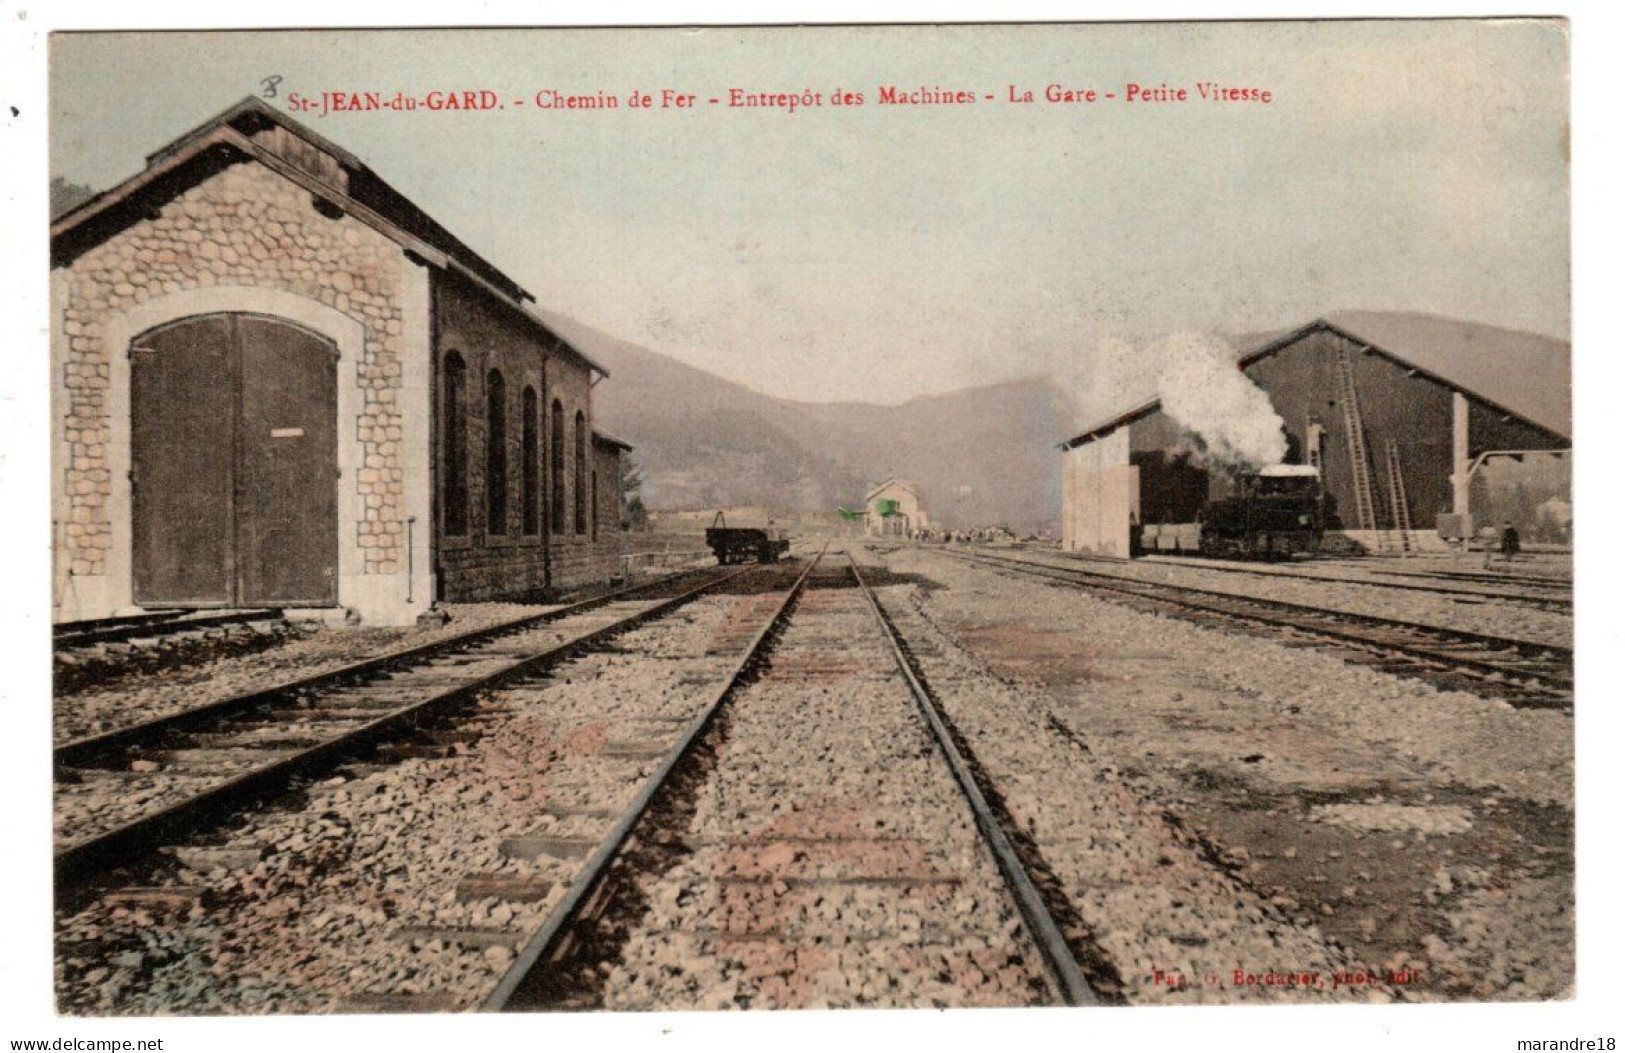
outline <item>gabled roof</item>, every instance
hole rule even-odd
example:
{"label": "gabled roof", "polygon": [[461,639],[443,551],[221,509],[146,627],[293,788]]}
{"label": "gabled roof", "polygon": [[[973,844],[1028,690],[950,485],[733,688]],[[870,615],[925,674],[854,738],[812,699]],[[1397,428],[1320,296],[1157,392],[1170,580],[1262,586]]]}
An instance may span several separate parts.
{"label": "gabled roof", "polygon": [[1571,346],[1566,342],[1534,334],[1419,313],[1349,311],[1330,314],[1326,321],[1349,335],[1440,379],[1443,383],[1498,406],[1542,428],[1568,439],[1572,436],[1571,381]]}
{"label": "gabled roof", "polygon": [[[456,237],[350,153],[254,96],[247,97],[147,156],[144,170],[52,218],[52,266],[63,265],[145,217],[149,212],[221,170],[244,159],[253,160],[310,192],[323,206],[355,218],[400,244],[405,251],[431,266],[451,271],[476,284],[596,371],[607,376],[607,369],[558,334],[526,304],[535,300],[531,293]],[[297,164],[266,145],[265,133],[275,130],[302,141],[316,152],[317,164]]]}
{"label": "gabled roof", "polygon": [[882,491],[890,487],[894,487],[905,490],[919,498],[918,488],[913,483],[891,477],[869,489],[864,496],[866,502]]}
{"label": "gabled roof", "polygon": [[[1283,333],[1254,335],[1240,339],[1237,365],[1243,369],[1322,330],[1336,333],[1442,385],[1527,422],[1563,440],[1571,439],[1570,382],[1570,344],[1549,337],[1418,313],[1348,311],[1335,313]],[[1160,399],[1154,398],[1102,420],[1060,444],[1062,449],[1071,449],[1103,437],[1162,408]]]}
{"label": "gabled roof", "polygon": [[632,444],[608,432],[595,428],[591,432],[594,442],[627,451],[631,451],[635,448]]}

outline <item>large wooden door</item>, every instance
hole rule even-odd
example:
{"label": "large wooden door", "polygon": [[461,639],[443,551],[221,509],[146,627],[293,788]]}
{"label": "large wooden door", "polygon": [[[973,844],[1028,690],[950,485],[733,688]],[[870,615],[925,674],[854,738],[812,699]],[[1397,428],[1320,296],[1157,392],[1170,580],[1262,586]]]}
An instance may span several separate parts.
{"label": "large wooden door", "polygon": [[196,319],[149,333],[136,340],[131,351],[133,568],[135,601],[140,604],[227,605],[233,598],[230,586],[232,529],[233,441],[236,402],[232,379],[234,368],[230,318],[219,316]]}
{"label": "large wooden door", "polygon": [[229,314],[194,318],[142,335],[132,349],[133,550],[136,602],[146,605],[322,605],[337,602],[336,356],[333,344],[293,324],[262,316]]}

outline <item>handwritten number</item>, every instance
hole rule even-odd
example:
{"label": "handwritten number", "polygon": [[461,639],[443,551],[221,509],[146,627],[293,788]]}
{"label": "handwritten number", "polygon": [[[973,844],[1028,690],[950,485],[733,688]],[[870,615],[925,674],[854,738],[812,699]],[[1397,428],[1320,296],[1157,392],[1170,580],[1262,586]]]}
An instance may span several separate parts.
{"label": "handwritten number", "polygon": [[284,78],[280,75],[272,75],[263,78],[260,82],[263,88],[262,97],[267,98],[273,98],[277,97],[277,86],[281,83]]}

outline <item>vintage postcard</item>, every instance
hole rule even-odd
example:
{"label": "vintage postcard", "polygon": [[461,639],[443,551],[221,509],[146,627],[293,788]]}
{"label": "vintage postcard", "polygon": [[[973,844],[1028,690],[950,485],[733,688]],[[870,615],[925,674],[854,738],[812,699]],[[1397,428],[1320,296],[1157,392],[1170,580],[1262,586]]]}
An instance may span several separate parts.
{"label": "vintage postcard", "polygon": [[49,405],[53,1003],[65,1018],[538,1012],[1554,1002],[1576,997],[1575,738],[1568,23],[1560,18],[1341,21],[62,32],[49,36]]}

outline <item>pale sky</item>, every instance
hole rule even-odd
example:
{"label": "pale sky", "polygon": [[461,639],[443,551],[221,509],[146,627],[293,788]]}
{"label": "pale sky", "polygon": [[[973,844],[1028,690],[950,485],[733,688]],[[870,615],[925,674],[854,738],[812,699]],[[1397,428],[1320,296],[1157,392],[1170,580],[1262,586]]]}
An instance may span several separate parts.
{"label": "pale sky", "polygon": [[[1150,343],[1178,330],[1245,331],[1295,325],[1342,308],[1425,311],[1568,338],[1567,38],[1561,22],[1481,21],[1059,26],[57,35],[52,58],[52,173],[101,189],[138,171],[146,154],[280,74],[280,92],[492,89],[511,103],[503,112],[302,115],[530,290],[542,306],[776,396],[888,402],[1021,376],[1086,377],[1092,348],[1105,337]],[[1272,104],[1005,104],[1009,84],[1041,94],[1049,82],[1121,94],[1128,82],[1189,88],[1202,81],[1270,90]],[[545,88],[578,95],[668,87],[698,93],[697,110],[551,112],[510,105]],[[707,106],[730,89],[823,92],[826,107],[788,112]],[[880,84],[975,91],[974,106],[878,106]],[[863,108],[827,106],[835,88],[864,93]]]}

